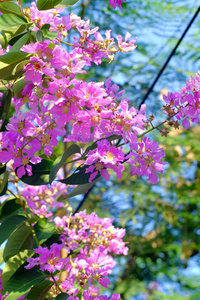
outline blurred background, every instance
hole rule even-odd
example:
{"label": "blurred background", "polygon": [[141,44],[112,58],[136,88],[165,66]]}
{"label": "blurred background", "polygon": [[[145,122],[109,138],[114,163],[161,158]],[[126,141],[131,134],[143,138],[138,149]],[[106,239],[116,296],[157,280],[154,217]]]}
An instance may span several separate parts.
{"label": "blurred background", "polygon": [[[94,211],[101,217],[108,217],[113,218],[115,226],[126,228],[127,233],[125,239],[130,250],[127,257],[116,258],[117,266],[110,278],[112,282],[109,293],[120,293],[123,300],[200,300],[200,150],[200,125],[184,131],[180,126],[179,130],[172,130],[168,137],[160,137],[157,131],[153,133],[155,139],[161,144],[165,151],[167,164],[165,171],[160,177],[159,183],[153,186],[147,183],[145,178],[130,177],[128,168],[122,180],[113,176],[109,182],[101,179],[87,195],[71,198],[70,203],[75,211],[80,204],[80,210],[87,209],[88,213]],[[100,66],[93,65],[82,78],[92,81],[105,81],[108,77],[126,91],[126,95],[131,101],[131,105],[138,107],[159,72],[183,33],[198,8],[198,0],[164,0],[129,0],[122,4],[123,11],[119,7],[115,10],[108,4],[108,0],[81,0],[67,11],[80,15],[84,20],[90,19],[91,27],[99,26],[102,35],[110,28],[114,37],[120,34],[124,36],[127,31],[131,33],[133,38],[137,37],[137,48],[131,53],[119,53],[110,65],[106,61]],[[150,94],[145,102],[147,106],[147,114],[153,114],[160,120],[164,120],[162,112],[162,95],[169,91],[179,91],[189,77],[194,76],[200,67],[200,13],[189,29],[186,35]],[[73,34],[68,36],[68,41],[73,42]],[[23,1],[24,8],[29,1]]]}

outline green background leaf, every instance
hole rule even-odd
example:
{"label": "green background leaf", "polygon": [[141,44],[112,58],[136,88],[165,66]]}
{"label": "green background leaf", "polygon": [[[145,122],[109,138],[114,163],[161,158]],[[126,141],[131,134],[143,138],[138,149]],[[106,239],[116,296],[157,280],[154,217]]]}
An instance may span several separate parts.
{"label": "green background leaf", "polygon": [[39,221],[34,225],[34,229],[38,240],[40,245],[46,241],[47,239],[51,237],[54,232],[56,228],[56,226],[54,222],[50,222],[45,218],[41,218],[43,219],[39,219]]}
{"label": "green background leaf", "polygon": [[38,10],[47,10],[53,8],[63,0],[38,0],[37,2],[37,6]]}
{"label": "green background leaf", "polygon": [[47,280],[43,280],[33,287],[26,297],[27,300],[41,300],[45,299],[45,297],[50,289],[54,283],[51,281]]}
{"label": "green background leaf", "polygon": [[0,227],[0,245],[10,236],[13,231],[14,231],[18,228],[27,220],[26,217],[18,215],[14,215],[16,216],[12,216],[7,218],[6,219],[4,222],[3,221]]}
{"label": "green background leaf", "polygon": [[32,171],[33,175],[31,176],[25,175],[20,178],[24,183],[35,186],[40,185],[47,185],[49,182],[49,176],[51,167],[54,161],[46,159],[41,159],[43,160],[39,163],[35,165],[30,163],[30,164],[32,167]]}

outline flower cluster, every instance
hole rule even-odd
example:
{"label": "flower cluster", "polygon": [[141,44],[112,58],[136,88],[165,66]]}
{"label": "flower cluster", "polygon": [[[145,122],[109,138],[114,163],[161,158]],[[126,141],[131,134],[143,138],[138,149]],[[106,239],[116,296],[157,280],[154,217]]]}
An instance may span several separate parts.
{"label": "flower cluster", "polygon": [[[45,155],[50,156],[58,142],[58,137],[64,137],[65,142],[81,143],[84,151],[88,143],[97,141],[97,149],[93,151],[89,151],[85,157],[83,163],[88,166],[86,172],[91,172],[90,181],[94,178],[99,171],[107,180],[109,176],[107,169],[113,170],[120,179],[124,170],[125,154],[124,149],[118,148],[113,144],[109,144],[106,139],[113,135],[118,135],[127,143],[137,143],[137,134],[144,131],[143,125],[146,119],[145,114],[145,105],[139,110],[129,106],[129,100],[123,96],[124,91],[120,91],[116,84],[112,85],[109,78],[106,83],[86,82],[76,78],[77,74],[86,73],[84,67],[93,63],[100,64],[103,57],[111,58],[117,51],[131,51],[135,49],[135,39],[128,41],[131,36],[127,32],[124,42],[121,36],[117,35],[117,47],[109,29],[105,34],[106,39],[98,32],[98,28],[89,29],[89,21],[83,21],[74,14],[59,18],[59,10],[51,10],[50,15],[46,12],[42,13],[38,11],[34,2],[30,8],[29,14],[31,19],[35,24],[37,30],[47,22],[51,25],[49,30],[57,32],[57,39],[52,41],[46,40],[25,45],[20,49],[32,55],[29,59],[29,63],[24,66],[24,74],[26,83],[21,93],[21,97],[14,97],[13,102],[16,112],[6,127],[7,131],[0,133],[0,163],[7,163],[10,159],[14,161],[13,165],[19,178],[26,174],[32,175],[32,165],[41,162],[41,158],[37,154],[41,149]],[[74,37],[74,42],[71,53],[63,49],[59,43],[60,35],[66,35],[66,31],[76,29],[79,35]],[[29,108],[24,113],[24,106]],[[156,172],[160,170],[155,168]]]}
{"label": "flower cluster", "polygon": [[25,185],[21,190],[20,188],[20,192],[24,199],[25,199],[28,206],[33,213],[41,217],[43,216],[44,217],[49,218],[53,216],[53,210],[57,209],[64,206],[63,200],[67,193],[67,189],[66,185],[58,182],[53,182],[51,186],[49,187],[44,185],[40,186],[33,186]]}
{"label": "flower cluster", "polygon": [[[94,213],[87,215],[86,211],[77,213],[73,216],[55,217],[54,221],[61,235],[60,240],[60,244],[53,243],[49,248],[40,246],[39,248],[35,249],[36,257],[27,259],[29,264],[25,268],[30,269],[39,264],[41,271],[47,270],[51,275],[55,270],[66,272],[65,280],[61,280],[57,275],[56,279],[57,283],[61,289],[76,298],[76,296],[80,290],[84,290],[83,295],[84,300],[103,299],[102,296],[93,298],[94,283],[98,282],[102,286],[107,288],[110,283],[107,277],[111,272],[116,263],[110,253],[128,255],[128,249],[122,239],[125,234],[125,230],[116,228],[112,224],[112,220],[107,218],[101,219]],[[119,299],[119,295],[112,295],[112,299]],[[65,254],[63,257],[63,249]],[[77,289],[73,287],[77,285]]]}
{"label": "flower cluster", "polygon": [[[163,107],[165,112],[169,116],[174,116],[174,118],[178,121],[182,120],[182,127],[183,125],[184,129],[188,129],[191,125],[191,122],[194,123],[198,124],[200,121],[200,70],[196,75],[195,77],[191,77],[186,83],[186,87],[183,87],[179,93],[178,92],[172,93],[167,93],[169,94],[163,96],[164,100],[167,104]],[[176,126],[177,125],[174,121],[174,125]]]}

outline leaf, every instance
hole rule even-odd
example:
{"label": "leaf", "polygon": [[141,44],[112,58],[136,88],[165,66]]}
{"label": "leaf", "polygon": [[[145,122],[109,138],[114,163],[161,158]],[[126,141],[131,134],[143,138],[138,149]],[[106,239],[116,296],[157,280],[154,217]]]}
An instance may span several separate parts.
{"label": "leaf", "polygon": [[10,65],[24,59],[28,56],[30,56],[30,54],[20,51],[15,51],[17,52],[10,52],[6,54],[0,56],[0,62],[3,66],[3,64],[8,65]]}
{"label": "leaf", "polygon": [[54,222],[49,222],[46,218],[42,218],[34,225],[34,229],[38,240],[40,245],[44,243],[46,240],[52,236],[56,228],[56,226]]}
{"label": "leaf", "polygon": [[[87,167],[89,166],[83,166],[85,167],[79,166],[74,173],[70,176],[64,179],[60,180],[59,181],[65,184],[74,185],[80,185],[84,184],[89,183],[89,180],[91,173],[85,173]],[[92,182],[100,177],[100,173],[98,171],[98,173]]]}
{"label": "leaf", "polygon": [[43,300],[54,283],[51,281],[47,280],[43,280],[33,287],[26,297],[27,300]]}
{"label": "leaf", "polygon": [[61,243],[60,239],[60,235],[56,233],[54,233],[51,237],[46,240],[43,245],[46,247],[49,247],[54,243],[60,244]]}
{"label": "leaf", "polygon": [[5,171],[2,184],[0,186],[0,196],[2,196],[6,193],[7,189],[8,183],[9,172],[7,171]]}
{"label": "leaf", "polygon": [[31,227],[24,224],[21,226],[10,235],[8,239],[7,243],[5,247],[4,255],[3,256],[5,261],[6,261],[11,257],[15,255],[22,250],[27,249],[32,249],[33,241],[32,239],[32,246],[31,243],[31,238],[33,238]]}
{"label": "leaf", "polygon": [[14,274],[8,283],[5,287],[3,291],[3,295],[9,294],[7,298],[5,299],[10,300],[15,300],[21,296],[28,293],[28,292],[31,287],[36,285],[43,280],[48,277],[48,274],[44,274],[46,273],[40,271],[38,267],[35,267],[29,270],[26,270],[23,264]]}
{"label": "leaf", "polygon": [[22,97],[21,96],[21,93],[24,87],[27,83],[25,80],[25,79],[24,75],[23,77],[19,79],[14,83],[13,87],[14,95],[18,98]]}
{"label": "leaf", "polygon": [[31,56],[31,54],[19,51],[17,52],[10,52],[4,55],[0,56],[0,79],[3,79],[7,77],[12,75],[13,70],[18,63],[26,59]]}
{"label": "leaf", "polygon": [[8,77],[5,78],[5,80],[13,80],[13,78],[16,79],[20,77],[25,72],[22,70],[25,65],[30,62],[30,61],[26,59],[27,60],[24,60],[21,62],[17,64],[16,64],[12,71],[12,79],[8,79]]}
{"label": "leaf", "polygon": [[43,32],[40,30],[39,29],[36,33],[36,39],[38,42],[42,42],[43,40]]}
{"label": "leaf", "polygon": [[67,193],[66,198],[70,198],[75,196],[78,195],[86,193],[89,189],[93,187],[99,180],[99,178],[93,181],[94,182],[79,185],[72,191],[68,194]]}
{"label": "leaf", "polygon": [[66,300],[69,296],[69,295],[65,293],[62,293],[60,294],[54,299],[59,300]]}
{"label": "leaf", "polygon": [[0,42],[4,50],[6,48],[9,42],[13,39],[15,41],[19,38],[18,35],[23,32],[24,32],[25,35],[24,29],[25,30],[27,26],[25,25],[18,25],[6,29],[1,32],[0,37]]}
{"label": "leaf", "polygon": [[13,36],[14,37],[9,40],[9,45],[12,46],[22,37],[27,34],[27,32],[23,32],[18,34],[16,36],[16,34]]}
{"label": "leaf", "polygon": [[50,24],[44,24],[40,29],[42,32],[45,37],[49,32],[50,26]]}
{"label": "leaf", "polygon": [[3,221],[0,227],[0,245],[10,236],[13,231],[14,231],[18,228],[27,220],[26,217],[18,215],[14,215],[16,216],[12,216],[7,218],[6,219],[4,222]]}
{"label": "leaf", "polygon": [[6,119],[9,113],[11,102],[12,97],[12,93],[11,90],[7,90],[7,91],[3,93],[3,96],[1,100],[2,112],[0,116],[0,117],[2,121],[1,127],[2,126]]}
{"label": "leaf", "polygon": [[12,14],[2,14],[4,15],[0,15],[0,31],[5,30],[9,30],[10,27],[14,27],[18,25],[21,25],[30,26],[34,23],[27,23],[26,19],[21,16],[16,15]]}
{"label": "leaf", "polygon": [[72,6],[78,2],[80,0],[62,0],[61,3],[59,3],[56,7],[56,8],[67,7]]}
{"label": "leaf", "polygon": [[31,257],[34,253],[35,255],[35,251],[31,250],[24,249],[26,250],[21,251],[16,255],[10,258],[6,263],[4,267],[2,277],[2,281],[3,287],[5,287],[7,283],[12,276],[21,265],[26,262],[27,258]]}
{"label": "leaf", "polygon": [[0,11],[4,14],[12,14],[21,15],[21,12],[20,7],[16,4],[12,2],[2,2],[4,3],[0,3]]}
{"label": "leaf", "polygon": [[72,144],[64,153],[64,154],[60,156],[55,160],[53,164],[50,173],[50,175],[49,180],[51,184],[53,180],[54,180],[58,171],[62,166],[67,159],[72,155],[76,153],[80,153],[80,147],[75,144]]}
{"label": "leaf", "polygon": [[4,261],[3,256],[4,248],[1,248],[0,251],[0,265],[3,264]]}
{"label": "leaf", "polygon": [[0,168],[0,175],[4,173],[6,170],[6,165],[1,165]]}
{"label": "leaf", "polygon": [[9,198],[1,204],[0,209],[0,218],[1,222],[9,216],[11,215],[17,211],[22,209],[19,198],[15,197],[11,197]]}
{"label": "leaf", "polygon": [[37,2],[37,6],[38,10],[47,10],[53,8],[63,0],[38,0]]}
{"label": "leaf", "polygon": [[28,33],[26,33],[20,37],[13,45],[9,53],[14,52],[21,51],[19,50],[23,47],[22,46],[27,44],[30,40]]}
{"label": "leaf", "polygon": [[49,176],[50,172],[53,162],[52,160],[45,159],[41,159],[43,160],[39,163],[35,165],[30,163],[30,164],[32,167],[32,171],[33,175],[31,176],[25,175],[20,178],[24,183],[35,186],[40,185],[45,185],[49,184]]}

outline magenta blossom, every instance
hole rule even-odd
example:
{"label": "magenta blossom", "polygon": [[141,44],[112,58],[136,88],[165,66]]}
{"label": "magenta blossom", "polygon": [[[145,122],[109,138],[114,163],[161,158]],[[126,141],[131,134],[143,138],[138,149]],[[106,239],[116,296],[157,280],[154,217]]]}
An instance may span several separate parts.
{"label": "magenta blossom", "polygon": [[112,5],[113,8],[115,9],[117,5],[120,6],[121,10],[122,8],[121,3],[124,2],[126,2],[126,0],[109,0],[109,4]]}

